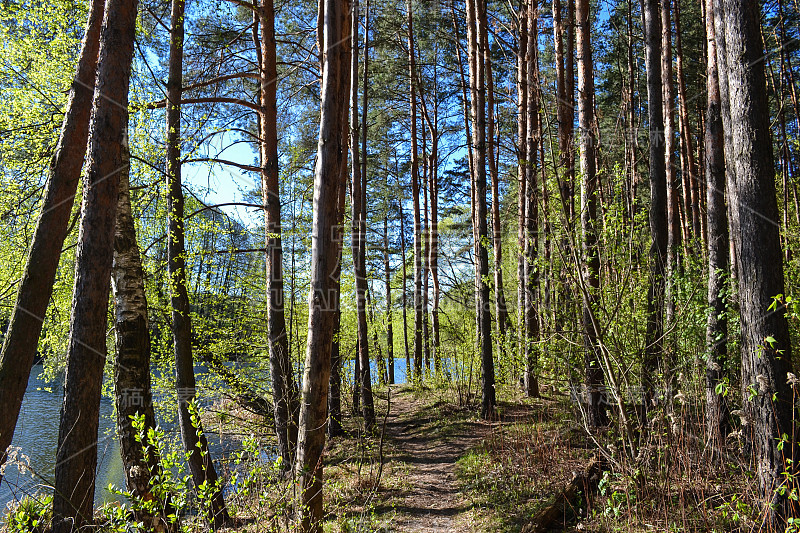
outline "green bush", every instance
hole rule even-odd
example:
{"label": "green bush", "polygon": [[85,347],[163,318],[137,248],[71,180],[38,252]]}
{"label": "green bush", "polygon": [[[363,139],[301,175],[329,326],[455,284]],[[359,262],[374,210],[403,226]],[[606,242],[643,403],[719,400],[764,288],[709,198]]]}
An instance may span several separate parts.
{"label": "green bush", "polygon": [[7,525],[8,532],[26,532],[37,533],[45,531],[49,526],[52,519],[52,495],[46,495],[36,494],[31,496],[26,496],[21,500],[14,503],[6,515]]}

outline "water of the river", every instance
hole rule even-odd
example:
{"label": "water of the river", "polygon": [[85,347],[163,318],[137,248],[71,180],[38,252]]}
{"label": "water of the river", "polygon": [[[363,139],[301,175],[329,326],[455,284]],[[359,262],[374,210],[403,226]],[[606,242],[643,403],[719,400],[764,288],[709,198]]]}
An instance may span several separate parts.
{"label": "water of the river", "polygon": [[[32,369],[13,440],[12,446],[19,447],[30,462],[31,471],[24,474],[13,464],[7,464],[0,492],[0,514],[9,501],[39,492],[51,494],[54,481],[54,471],[59,425],[59,417],[63,394],[63,388],[59,380],[50,384],[39,377],[43,368],[37,364]],[[111,399],[102,397],[100,409],[101,415],[98,439],[98,472],[96,500],[104,501],[115,497],[105,489],[110,482],[119,487],[124,487],[124,474],[118,446],[114,432],[114,407]]]}
{"label": "water of the river", "polygon": [[[13,464],[7,464],[0,488],[0,518],[5,512],[6,506],[10,501],[37,493],[52,493],[60,411],[63,397],[63,388],[60,380],[50,383],[41,379],[42,367],[36,364],[32,369],[15,432],[12,445],[21,448],[21,452],[30,460],[30,471],[23,473]],[[100,409],[101,416],[98,437],[98,462],[95,504],[118,498],[106,489],[110,483],[121,488],[125,484],[123,467],[115,434],[115,419],[113,402],[110,398],[102,397]],[[406,383],[405,358],[395,359],[395,383]],[[212,455],[219,455],[219,442],[210,434]],[[377,369],[373,360],[371,371],[372,380],[377,382]],[[170,425],[160,421],[161,426],[170,431]],[[352,366],[344,372],[352,376]]]}

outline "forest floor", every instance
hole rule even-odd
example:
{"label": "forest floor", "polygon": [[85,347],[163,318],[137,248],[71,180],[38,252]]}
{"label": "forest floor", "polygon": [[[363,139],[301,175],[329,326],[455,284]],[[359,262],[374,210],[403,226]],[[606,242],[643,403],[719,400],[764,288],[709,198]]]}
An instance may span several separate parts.
{"label": "forest floor", "polygon": [[571,441],[574,435],[562,417],[556,417],[562,400],[532,400],[516,398],[499,403],[496,420],[480,420],[474,402],[460,407],[451,389],[416,389],[405,386],[393,386],[388,389],[390,409],[386,415],[386,388],[375,393],[379,435],[370,440],[349,437],[334,440],[330,447],[330,458],[326,473],[329,490],[327,496],[331,531],[376,531],[412,533],[521,531],[535,512],[546,504],[570,479],[573,471],[582,469],[590,453],[582,440],[577,448]]}
{"label": "forest floor", "polygon": [[[496,413],[492,420],[480,420],[476,396],[458,385],[422,386],[395,385],[375,389],[376,430],[366,434],[362,417],[354,415],[349,395],[343,399],[343,436],[330,439],[326,446],[324,472],[325,533],[532,533],[542,522],[542,510],[554,510],[550,520],[544,520],[553,530],[587,533],[641,533],[655,531],[751,532],[759,529],[760,517],[751,474],[734,441],[727,447],[725,464],[711,464],[704,452],[701,439],[690,437],[702,430],[688,406],[659,427],[640,446],[646,459],[628,464],[615,448],[618,437],[611,426],[589,436],[577,421],[579,416],[567,392],[544,386],[542,398],[525,398],[516,387],[501,388]],[[280,461],[265,461],[260,453],[265,442],[270,442],[270,419],[256,414],[247,415],[230,402],[210,411],[205,421],[208,430],[238,441],[241,451],[222,464],[223,472],[239,488],[226,497],[233,519],[224,530],[233,533],[286,533],[297,531],[293,522],[298,487],[280,471]],[[134,531],[119,504],[109,504],[101,510],[108,524],[97,531]],[[29,503],[22,507],[25,517],[48,521],[49,506]],[[201,532],[209,531],[199,515],[186,515],[182,531]],[[599,441],[612,455],[602,466],[597,462]],[[37,531],[41,529],[4,527],[0,520],[0,531]],[[595,465],[592,485],[584,475],[590,465]],[[560,498],[566,487],[576,487],[567,498]]]}
{"label": "forest floor", "polygon": [[[584,484],[554,516],[553,531],[641,533],[653,531],[751,531],[757,517],[746,467],[736,460],[735,446],[730,446],[730,463],[713,466],[704,457],[700,439],[685,437],[699,431],[687,406],[681,416],[685,426],[672,436],[676,423],[650,431],[651,437],[642,444],[647,460],[629,464],[614,451],[618,437],[612,426],[589,436],[577,421],[579,416],[567,392],[544,386],[542,398],[525,398],[516,387],[501,388],[496,415],[492,420],[479,419],[477,397],[454,385],[413,387],[397,385],[375,388],[376,431],[365,434],[362,417],[354,415],[349,395],[343,396],[343,436],[330,439],[326,445],[324,473],[325,533],[529,533],[540,523],[542,509],[553,509],[563,491],[595,461],[598,441],[614,454],[604,468],[596,492]],[[292,524],[295,492],[293,481],[274,477],[268,464],[256,462],[251,490],[230,496],[237,520],[228,532],[295,532]],[[241,418],[228,420],[242,431]],[[265,420],[254,424],[269,432]]]}

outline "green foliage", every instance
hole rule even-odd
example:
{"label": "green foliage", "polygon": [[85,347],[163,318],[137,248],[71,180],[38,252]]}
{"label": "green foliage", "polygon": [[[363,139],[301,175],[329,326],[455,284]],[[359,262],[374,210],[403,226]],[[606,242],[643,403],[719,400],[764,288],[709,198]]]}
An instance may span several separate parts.
{"label": "green foliage", "polygon": [[730,525],[734,526],[738,526],[746,519],[750,520],[753,513],[751,505],[744,501],[740,494],[734,494],[729,501],[724,502],[716,509],[721,512],[723,519],[727,520]]}
{"label": "green foliage", "polygon": [[635,504],[636,498],[636,494],[634,490],[626,490],[625,485],[631,486],[630,482],[626,483],[621,474],[604,471],[598,487],[599,494],[606,497],[605,505],[602,509],[602,513],[605,517],[616,518],[620,517],[629,506]]}
{"label": "green foliage", "polygon": [[7,526],[9,532],[20,533],[42,533],[49,529],[52,518],[52,495],[33,494],[35,495],[26,496],[21,500],[17,502],[10,508],[5,517]]}
{"label": "green foliage", "polygon": [[26,182],[23,172],[30,174],[34,182],[42,177],[61,124],[67,92],[71,83],[86,17],[86,3],[60,0],[45,4],[22,0],[3,2],[0,6],[0,40],[3,44],[0,62],[0,98],[5,103],[0,110],[0,130],[4,133],[0,141],[0,172],[14,172]]}
{"label": "green foliage", "polygon": [[[160,428],[145,427],[144,415],[132,417],[132,424],[136,432],[136,440],[142,447],[144,459],[148,466],[150,480],[149,497],[142,499],[128,491],[114,487],[108,487],[112,492],[125,497],[130,503],[130,511],[148,516],[161,517],[171,524],[179,523],[181,515],[185,512],[192,498],[188,489],[191,485],[191,476],[185,473],[184,455],[178,450],[176,441],[168,441],[164,430]],[[120,518],[120,511],[112,506],[106,515],[113,525],[119,521],[127,519],[128,515],[124,513]],[[159,460],[153,465],[155,457]]]}
{"label": "green foliage", "polygon": [[[62,121],[66,99],[74,73],[86,16],[86,3],[67,0],[44,3],[24,1],[0,2],[0,75],[0,153],[0,213],[3,223],[0,227],[0,301],[0,323],[4,332],[16,295],[17,281],[21,275],[34,226],[39,214],[42,189]],[[46,313],[39,349],[41,356],[57,356],[63,353],[66,342],[74,265],[74,230],[65,243],[53,295],[53,304]],[[57,366],[53,357],[53,364],[48,366],[51,377]]]}
{"label": "green foliage", "polygon": [[[109,531],[147,531],[151,529],[147,524],[154,520],[178,527],[180,531],[192,531],[194,526],[183,518],[194,509],[199,509],[202,516],[208,516],[214,495],[226,482],[222,477],[213,485],[204,480],[200,485],[193,485],[191,475],[185,469],[192,451],[182,451],[180,444],[173,439],[169,439],[162,428],[145,427],[144,415],[131,416],[136,440],[142,447],[144,460],[147,465],[150,482],[147,494],[143,497],[110,485],[108,490],[125,498],[126,504],[106,504],[101,510],[106,521],[104,527]],[[192,422],[199,438],[202,434],[198,408],[195,401],[189,405]],[[244,491],[252,485],[251,480],[260,474],[261,466],[250,464],[245,476]],[[231,477],[231,484],[239,491],[239,471]],[[247,451],[243,450],[237,457],[241,459]],[[252,446],[252,441],[245,441],[245,447]],[[200,450],[205,455],[208,450]],[[132,521],[134,517],[140,520]],[[242,462],[236,461],[237,466]]]}

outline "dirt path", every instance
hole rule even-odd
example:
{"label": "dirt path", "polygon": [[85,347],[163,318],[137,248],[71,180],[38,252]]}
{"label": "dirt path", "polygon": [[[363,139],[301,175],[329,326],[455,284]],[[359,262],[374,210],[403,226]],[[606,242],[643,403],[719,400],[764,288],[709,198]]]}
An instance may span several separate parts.
{"label": "dirt path", "polygon": [[408,466],[404,481],[408,487],[394,499],[393,508],[396,513],[391,530],[401,532],[467,532],[476,530],[471,521],[471,503],[458,489],[456,474],[456,462],[471,448],[477,446],[488,431],[489,426],[468,417],[447,417],[446,423],[441,411],[447,407],[418,400],[409,392],[399,393],[396,387],[392,392],[392,405],[386,427],[386,438],[395,451],[390,460],[404,463]]}

